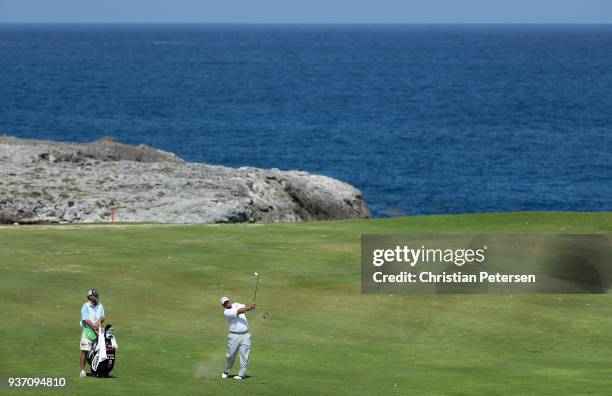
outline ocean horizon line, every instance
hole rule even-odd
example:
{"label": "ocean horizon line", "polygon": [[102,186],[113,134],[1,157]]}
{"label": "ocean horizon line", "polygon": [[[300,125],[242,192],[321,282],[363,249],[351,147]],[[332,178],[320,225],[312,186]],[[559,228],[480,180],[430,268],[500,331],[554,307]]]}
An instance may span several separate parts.
{"label": "ocean horizon line", "polygon": [[0,25],[241,25],[288,26],[368,26],[612,26],[612,21],[608,22],[441,22],[367,22],[363,21],[359,22],[257,22],[235,22],[229,21],[217,22],[193,21],[90,21],[0,21]]}

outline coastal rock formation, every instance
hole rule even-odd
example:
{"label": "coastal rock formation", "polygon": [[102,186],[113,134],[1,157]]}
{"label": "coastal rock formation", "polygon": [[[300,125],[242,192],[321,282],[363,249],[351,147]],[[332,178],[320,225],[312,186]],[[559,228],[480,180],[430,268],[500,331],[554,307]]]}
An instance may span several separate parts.
{"label": "coastal rock formation", "polygon": [[185,162],[174,154],[143,145],[133,146],[122,144],[110,138],[84,144],[22,139],[0,135],[0,223],[109,222],[114,208],[118,222],[200,223],[241,222],[284,222],[333,219],[368,218],[370,213],[360,191],[345,183],[328,177],[297,171],[269,170],[245,167],[236,169],[227,167]]}

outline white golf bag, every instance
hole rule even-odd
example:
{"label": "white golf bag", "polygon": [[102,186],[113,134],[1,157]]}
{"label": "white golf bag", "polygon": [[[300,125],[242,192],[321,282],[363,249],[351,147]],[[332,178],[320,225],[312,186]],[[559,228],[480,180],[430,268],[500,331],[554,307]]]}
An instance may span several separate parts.
{"label": "white golf bag", "polygon": [[112,326],[109,324],[102,330],[100,327],[98,334],[98,339],[91,351],[87,355],[87,360],[91,367],[92,374],[97,377],[107,377],[113,369],[116,357],[116,350],[118,346],[112,330]]}

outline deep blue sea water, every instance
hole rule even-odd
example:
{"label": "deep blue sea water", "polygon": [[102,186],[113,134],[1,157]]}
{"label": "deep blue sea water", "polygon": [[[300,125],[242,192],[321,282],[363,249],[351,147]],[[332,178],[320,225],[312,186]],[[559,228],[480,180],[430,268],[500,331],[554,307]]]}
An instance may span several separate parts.
{"label": "deep blue sea water", "polygon": [[612,210],[612,26],[417,25],[0,25],[0,133],[32,138],[85,141],[111,135],[126,143],[144,143],[178,153],[183,159],[225,165],[308,170],[339,178],[360,188],[375,215],[448,213],[521,210]]}

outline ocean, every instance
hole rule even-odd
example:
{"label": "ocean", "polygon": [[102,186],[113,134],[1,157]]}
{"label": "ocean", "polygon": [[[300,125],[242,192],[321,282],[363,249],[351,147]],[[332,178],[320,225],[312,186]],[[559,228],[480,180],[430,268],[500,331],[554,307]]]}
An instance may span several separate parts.
{"label": "ocean", "polygon": [[186,160],[237,167],[244,166],[304,170],[337,178],[359,187],[375,216],[532,210],[553,211],[612,211],[612,25],[125,25],[1,24],[0,29],[0,134],[29,138],[80,141],[89,141],[110,135],[129,145],[143,143],[174,152]]}

